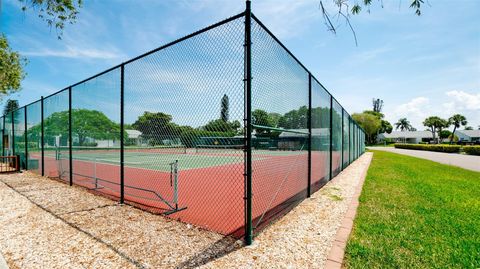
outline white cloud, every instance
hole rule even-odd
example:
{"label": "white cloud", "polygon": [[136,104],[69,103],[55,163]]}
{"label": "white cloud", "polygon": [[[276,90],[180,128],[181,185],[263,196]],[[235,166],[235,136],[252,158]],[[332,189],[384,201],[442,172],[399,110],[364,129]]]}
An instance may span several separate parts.
{"label": "white cloud", "polygon": [[464,110],[479,110],[480,112],[480,93],[474,94],[472,94],[462,91],[453,90],[453,91],[446,92],[446,95],[450,97],[453,101],[448,103],[447,102],[448,106],[452,106],[453,109]]}
{"label": "white cloud", "polygon": [[454,90],[445,92],[445,95],[436,95],[432,98],[422,97],[416,97],[405,103],[397,105],[391,112],[385,111],[386,117],[392,124],[400,118],[406,117],[411,122],[413,126],[420,130],[424,129],[423,122],[424,119],[430,116],[438,116],[442,118],[447,119],[455,114],[462,114],[468,119],[468,125],[475,127],[480,124],[480,93],[470,93],[463,91]]}
{"label": "white cloud", "polygon": [[86,59],[84,58],[93,59],[117,59],[125,57],[123,54],[113,51],[109,50],[87,49],[78,48],[78,47],[67,46],[65,50],[57,50],[43,49],[36,51],[29,51],[21,52],[22,55],[33,57],[56,57],[67,58]]}
{"label": "white cloud", "polygon": [[426,97],[415,97],[408,102],[396,106],[392,113],[385,112],[387,118],[392,124],[396,122],[399,118],[407,118],[416,129],[423,130],[423,125],[422,123],[424,119],[432,114],[432,110],[430,104],[430,99]]}

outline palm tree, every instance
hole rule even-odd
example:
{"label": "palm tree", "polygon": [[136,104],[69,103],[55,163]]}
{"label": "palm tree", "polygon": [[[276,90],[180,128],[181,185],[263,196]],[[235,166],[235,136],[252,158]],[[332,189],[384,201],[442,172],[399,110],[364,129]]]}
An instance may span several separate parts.
{"label": "palm tree", "polygon": [[449,118],[449,121],[454,127],[450,140],[450,144],[452,143],[456,129],[460,127],[461,126],[466,126],[468,122],[467,121],[465,116],[458,114],[456,114]]}
{"label": "palm tree", "polygon": [[396,130],[398,130],[400,128],[401,131],[408,131],[412,129],[412,127],[409,121],[405,118],[400,118],[396,124],[395,122]]}

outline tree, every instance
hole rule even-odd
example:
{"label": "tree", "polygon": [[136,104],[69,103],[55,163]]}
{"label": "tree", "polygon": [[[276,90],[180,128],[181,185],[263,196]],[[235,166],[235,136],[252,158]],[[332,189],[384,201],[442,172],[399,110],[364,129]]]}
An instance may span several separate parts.
{"label": "tree", "polygon": [[[120,125],[109,119],[106,115],[99,111],[83,109],[72,109],[72,136],[78,139],[78,143],[81,147],[86,144],[87,138],[98,139],[120,139]],[[44,129],[45,137],[51,137],[55,136],[68,137],[69,115],[68,111],[54,112],[44,120]],[[29,136],[40,133],[41,124],[29,128],[28,133]]]}
{"label": "tree", "polygon": [[383,107],[383,100],[379,99],[375,99],[375,97],[372,101],[373,107],[373,111],[376,112],[380,113]]}
{"label": "tree", "polygon": [[467,126],[463,129],[466,130],[473,130],[473,127],[469,126]]}
{"label": "tree", "polygon": [[453,139],[452,133],[453,135],[453,133],[448,130],[441,130],[443,131],[439,132],[439,137],[442,139],[450,138]]}
{"label": "tree", "polygon": [[363,112],[365,113],[353,113],[352,117],[364,130],[366,134],[367,138],[367,142],[370,144],[374,144],[375,142],[375,136],[378,132],[378,131],[381,127],[381,121],[377,116],[370,114],[372,113],[367,113]]}
{"label": "tree", "polygon": [[405,118],[402,118],[398,120],[396,124],[395,122],[396,130],[400,129],[400,131],[412,131],[412,127],[409,121]]}
{"label": "tree", "polygon": [[292,110],[284,114],[278,121],[278,127],[284,128],[287,129],[306,129],[307,127],[308,110],[307,106],[302,106],[297,110]]}
{"label": "tree", "polygon": [[229,120],[229,98],[225,93],[221,101],[221,117],[220,117],[224,122],[228,122]]}
{"label": "tree", "polygon": [[242,126],[241,125],[239,121],[226,122],[222,119],[216,119],[218,120],[213,120],[207,123],[203,128],[204,130],[212,132],[225,132],[229,133],[236,134],[238,133],[238,129]]}
{"label": "tree", "polygon": [[[362,113],[370,114],[378,118],[381,122],[381,126],[380,128],[374,136],[373,138],[372,136],[372,141],[376,141],[379,133],[391,133],[393,129],[391,123],[383,119],[384,118],[384,114],[379,111],[369,110],[367,110]],[[381,110],[383,105],[383,101],[379,99],[376,100],[380,100],[376,103],[382,103],[380,104],[375,105],[375,99],[373,100],[374,104],[374,109],[379,110]]]}
{"label": "tree", "polygon": [[145,111],[132,125],[133,128],[141,132],[142,132],[142,137],[149,140],[153,144],[161,144],[161,140],[171,138],[175,135],[179,135],[178,125],[172,122],[172,116],[161,112],[151,112]]}
{"label": "tree", "polygon": [[432,116],[427,118],[426,118],[423,123],[424,125],[425,126],[429,128],[429,130],[432,134],[433,140],[438,142],[436,139],[436,135],[437,131],[440,131],[447,126],[448,126],[448,121],[447,121],[436,116]]}
{"label": "tree", "polygon": [[[331,0],[336,7],[336,9],[332,17],[323,4],[323,0],[320,0],[319,4],[319,8],[322,13],[323,18],[328,31],[332,31],[335,35],[340,24],[336,24],[338,20],[343,19],[345,20],[345,24],[349,27],[353,35],[356,45],[358,45],[356,34],[354,29],[350,21],[350,14],[356,15],[360,13],[365,7],[369,13],[373,0],[365,0],[361,1],[353,0]],[[425,0],[410,0],[410,8],[415,9],[415,14],[420,17],[421,14],[421,7]],[[383,1],[376,1],[380,3],[383,8]]]}
{"label": "tree", "polygon": [[[23,11],[32,10],[37,13],[40,18],[45,21],[50,28],[55,28],[57,32],[57,36],[60,40],[66,23],[73,24],[76,20],[78,14],[78,10],[82,5],[83,0],[17,0],[21,3]],[[0,97],[19,91],[21,88],[21,82],[25,76],[24,68],[27,63],[26,58],[22,57],[18,52],[12,51],[5,36],[1,33],[0,38]]]}
{"label": "tree", "polygon": [[465,116],[458,114],[456,114],[449,118],[449,121],[454,127],[452,134],[453,134],[450,140],[450,143],[454,142],[453,141],[454,135],[457,128],[460,128],[460,126],[466,126],[468,122],[467,121]]}
{"label": "tree", "polygon": [[22,5],[22,10],[25,12],[31,10],[38,13],[38,17],[46,22],[50,28],[55,28],[57,32],[57,37],[61,39],[65,25],[66,24],[72,24],[76,22],[77,15],[79,14],[79,10],[82,6],[84,0],[18,0]]}
{"label": "tree", "polygon": [[[272,127],[276,127],[276,123],[274,119],[270,114],[263,110],[259,109],[255,109],[252,113],[252,124],[259,126]],[[264,135],[268,136],[271,134],[271,130],[267,128],[255,127],[253,127],[257,135]]]}
{"label": "tree", "polygon": [[[441,140],[442,138],[446,138],[449,136],[445,137],[442,137],[441,135],[444,130],[443,129],[443,128],[447,128],[451,125],[450,121],[443,119],[442,118],[438,127],[438,136],[439,140]],[[436,141],[439,143],[441,141]]]}
{"label": "tree", "polygon": [[5,106],[3,111],[3,115],[6,115],[18,109],[19,107],[19,105],[18,100],[16,100],[8,99]]}
{"label": "tree", "polygon": [[385,120],[381,120],[381,128],[379,132],[380,133],[386,133],[390,134],[393,130],[393,127],[390,122],[389,122]]}
{"label": "tree", "polygon": [[24,73],[23,68],[26,64],[26,59],[20,56],[18,52],[12,51],[5,36],[2,33],[0,36],[0,96],[8,95],[15,92],[20,90],[21,86],[21,82],[25,76],[25,71]]}

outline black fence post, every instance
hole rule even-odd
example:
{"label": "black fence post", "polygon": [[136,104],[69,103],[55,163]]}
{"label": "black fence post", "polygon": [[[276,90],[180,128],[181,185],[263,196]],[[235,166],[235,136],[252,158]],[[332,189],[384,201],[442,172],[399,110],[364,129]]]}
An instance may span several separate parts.
{"label": "black fence post", "polygon": [[11,114],[12,124],[11,122],[12,126],[12,156],[15,156],[15,127],[15,122],[14,113],[12,110]]}
{"label": "black fence post", "polygon": [[69,114],[68,112],[69,120],[69,128],[68,132],[69,148],[69,185],[72,186],[73,184],[73,163],[72,148],[73,144],[72,133],[72,87],[68,87],[69,103]]}
{"label": "black fence post", "polygon": [[330,148],[329,157],[330,161],[329,174],[329,179],[330,181],[333,177],[332,171],[333,163],[333,157],[332,159],[333,153],[332,155],[333,147],[333,106],[333,98],[331,94],[330,97],[330,113],[329,117],[330,127]]}
{"label": "black fence post", "polygon": [[352,157],[352,147],[351,130],[351,119],[349,116],[348,121],[348,125],[349,125],[348,129],[348,133],[349,149],[349,165],[351,164],[352,160],[351,155]]}
{"label": "black fence post", "polygon": [[245,90],[245,111],[246,121],[245,128],[246,134],[245,162],[245,234],[245,241],[246,245],[251,245],[253,241],[252,209],[252,134],[251,104],[252,100],[251,79],[252,81],[251,72],[251,4],[250,0],[246,0],[245,23],[245,42],[244,46],[245,50],[244,58],[245,70],[245,84],[244,82]]}
{"label": "black fence post", "polygon": [[120,148],[120,203],[123,204],[124,202],[124,69],[125,65],[123,63],[120,70],[121,72],[121,77],[120,98],[120,143],[121,141]]}
{"label": "black fence post", "polygon": [[44,176],[44,170],[45,166],[44,164],[45,160],[44,151],[44,98],[45,97],[41,96],[41,163],[41,175]]}
{"label": "black fence post", "polygon": [[24,109],[24,132],[25,150],[25,170],[28,170],[28,146],[27,129],[27,106],[25,106]]}
{"label": "black fence post", "polygon": [[309,75],[309,85],[308,94],[309,98],[307,123],[309,135],[308,133],[308,177],[307,182],[308,180],[307,191],[307,197],[311,197],[311,183],[312,155],[312,104],[312,76],[310,72]]}
{"label": "black fence post", "polygon": [[2,127],[3,125],[2,132],[2,156],[5,156],[5,144],[6,144],[4,140],[5,140],[5,119],[6,115],[4,115],[3,118],[3,123]]}
{"label": "black fence post", "polygon": [[345,111],[344,110],[342,106],[342,108],[342,137],[341,158],[341,170],[343,171],[345,167],[344,166],[344,146],[345,140],[344,135],[344,115]]}

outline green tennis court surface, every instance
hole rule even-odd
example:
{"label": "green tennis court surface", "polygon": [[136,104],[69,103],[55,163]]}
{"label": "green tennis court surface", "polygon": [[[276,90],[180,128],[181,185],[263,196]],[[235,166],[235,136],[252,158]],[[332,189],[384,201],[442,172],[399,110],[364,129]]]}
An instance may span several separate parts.
{"label": "green tennis court surface", "polygon": [[[124,151],[125,167],[130,167],[169,172],[171,168],[169,164],[176,160],[180,163],[182,170],[204,168],[227,165],[238,163],[243,163],[243,151],[236,150],[228,151],[217,151],[197,153],[193,150],[189,149],[184,153],[180,153],[174,154],[170,153],[148,152],[134,152]],[[119,165],[120,159],[120,151],[110,150],[111,151],[99,150],[77,151],[73,150],[73,160],[95,163],[101,163],[106,164]],[[269,157],[298,155],[307,154],[307,151],[287,151],[265,150],[253,150],[253,160],[261,160]],[[61,150],[59,155],[61,159],[69,159],[68,151]],[[49,151],[44,154],[50,157],[54,157],[57,153]]]}

